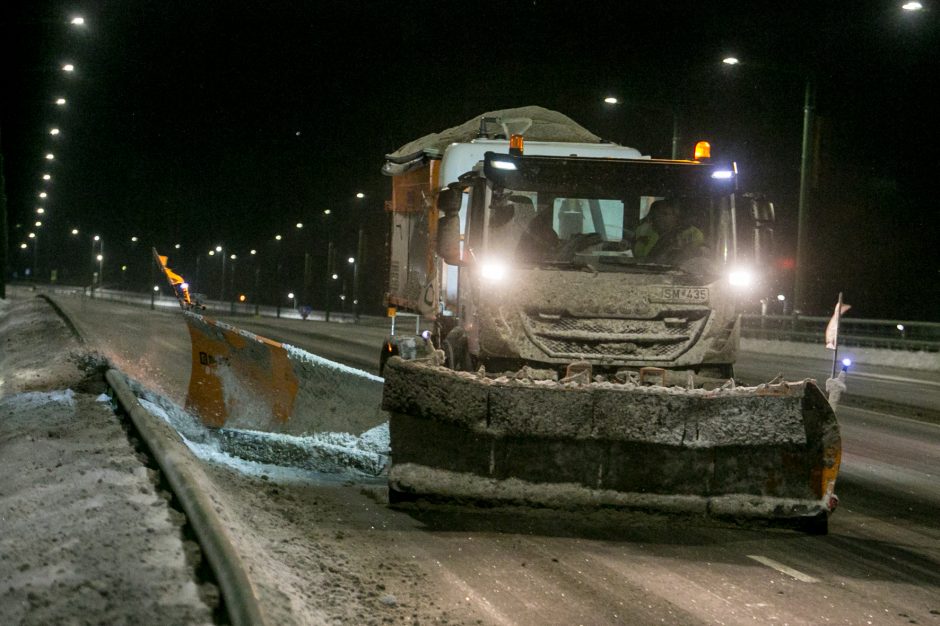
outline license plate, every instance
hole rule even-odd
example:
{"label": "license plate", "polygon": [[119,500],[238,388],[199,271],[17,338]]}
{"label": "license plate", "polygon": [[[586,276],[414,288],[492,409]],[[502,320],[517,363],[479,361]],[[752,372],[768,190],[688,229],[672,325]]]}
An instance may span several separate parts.
{"label": "license plate", "polygon": [[701,287],[662,286],[652,287],[650,301],[658,303],[707,303],[709,294],[707,288]]}

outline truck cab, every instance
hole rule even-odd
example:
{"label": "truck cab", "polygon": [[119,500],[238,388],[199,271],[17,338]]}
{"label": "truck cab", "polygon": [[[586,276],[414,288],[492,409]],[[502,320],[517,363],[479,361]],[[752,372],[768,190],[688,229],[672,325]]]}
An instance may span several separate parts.
{"label": "truck cab", "polygon": [[[737,193],[734,167],[698,161],[653,160],[628,147],[604,144],[529,141],[511,140],[485,139],[453,143],[428,164],[427,216],[413,210],[410,231],[412,243],[426,233],[427,276],[412,276],[425,285],[421,291],[425,315],[433,321],[432,341],[444,351],[447,366],[460,370],[514,371],[526,366],[563,373],[573,361],[589,362],[594,371],[611,373],[653,366],[709,379],[730,378],[740,335],[735,303],[760,263],[761,246],[772,224],[772,206],[758,198]],[[395,273],[396,229],[393,224],[391,254]],[[421,246],[409,245],[410,259]]]}

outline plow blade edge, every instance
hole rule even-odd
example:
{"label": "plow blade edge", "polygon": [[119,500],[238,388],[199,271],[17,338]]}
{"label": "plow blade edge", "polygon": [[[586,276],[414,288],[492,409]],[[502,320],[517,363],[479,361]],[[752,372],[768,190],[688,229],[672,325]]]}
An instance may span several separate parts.
{"label": "plow blade edge", "polygon": [[381,379],[371,375],[262,337],[208,317],[184,311],[192,346],[192,368],[185,408],[198,415],[206,426],[249,429],[298,435],[328,432],[344,432],[358,435],[384,422],[386,418],[380,409]]}

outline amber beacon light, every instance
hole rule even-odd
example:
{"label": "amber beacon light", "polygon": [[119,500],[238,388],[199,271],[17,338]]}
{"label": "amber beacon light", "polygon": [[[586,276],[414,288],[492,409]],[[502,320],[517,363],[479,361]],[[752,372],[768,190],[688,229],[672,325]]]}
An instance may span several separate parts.
{"label": "amber beacon light", "polygon": [[695,144],[694,153],[694,160],[698,161],[703,160],[707,160],[711,158],[711,147],[709,142],[705,141],[700,141]]}

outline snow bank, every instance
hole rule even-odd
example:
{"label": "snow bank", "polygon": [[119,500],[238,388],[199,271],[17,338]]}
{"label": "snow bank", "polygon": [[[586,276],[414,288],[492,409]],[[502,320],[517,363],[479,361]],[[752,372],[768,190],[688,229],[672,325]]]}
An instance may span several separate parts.
{"label": "snow bank", "polygon": [[35,409],[50,404],[59,404],[69,407],[73,407],[75,403],[75,393],[70,389],[47,392],[26,392],[10,396],[4,399],[5,404],[14,409]]}
{"label": "snow bank", "polygon": [[[839,349],[840,358],[850,358],[854,362],[881,366],[930,371],[940,371],[940,354],[921,351],[907,351],[844,346]],[[790,356],[828,360],[832,360],[832,351],[827,349],[823,345],[797,342],[741,338],[741,351],[776,354]]]}

